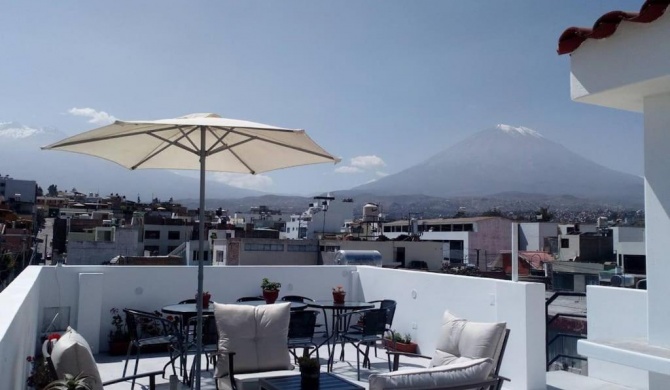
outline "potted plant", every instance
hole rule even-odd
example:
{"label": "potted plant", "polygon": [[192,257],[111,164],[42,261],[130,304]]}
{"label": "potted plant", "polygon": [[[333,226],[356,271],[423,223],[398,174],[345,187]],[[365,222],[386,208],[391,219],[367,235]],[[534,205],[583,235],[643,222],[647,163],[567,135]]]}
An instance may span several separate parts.
{"label": "potted plant", "polygon": [[110,330],[108,338],[109,346],[109,354],[114,356],[117,355],[121,355],[126,354],[130,340],[130,337],[124,320],[117,308],[113,308],[109,311],[112,315],[112,330]]}
{"label": "potted plant", "polygon": [[301,378],[301,389],[318,389],[319,385],[320,368],[320,364],[318,359],[307,356],[301,356],[298,360]]}
{"label": "potted plant", "polygon": [[344,303],[345,298],[346,294],[342,285],[338,285],[332,289],[333,299],[334,303]]}
{"label": "potted plant", "polygon": [[[202,297],[202,304],[203,308],[207,308],[209,305],[211,299],[211,295],[208,290],[207,292],[203,292]],[[196,301],[197,303],[198,296],[197,292],[195,296]]]}
{"label": "potted plant", "polygon": [[279,294],[279,290],[282,284],[278,282],[272,282],[267,278],[263,278],[262,282],[261,287],[263,291],[263,296],[267,304],[273,304],[277,299]]}
{"label": "potted plant", "polygon": [[46,386],[44,390],[93,390],[93,388],[88,382],[89,377],[81,373],[76,376],[70,375],[72,374],[64,374],[65,378],[53,381]]}
{"label": "potted plant", "polygon": [[412,338],[410,333],[401,334],[392,330],[391,333],[391,337],[387,337],[384,341],[385,347],[390,350],[394,350],[399,352],[412,353],[417,353],[417,344],[412,342]]}
{"label": "potted plant", "polygon": [[57,378],[53,374],[49,368],[45,358],[41,356],[28,356],[26,360],[31,364],[31,371],[26,380],[26,385],[37,390],[43,390],[51,382]]}

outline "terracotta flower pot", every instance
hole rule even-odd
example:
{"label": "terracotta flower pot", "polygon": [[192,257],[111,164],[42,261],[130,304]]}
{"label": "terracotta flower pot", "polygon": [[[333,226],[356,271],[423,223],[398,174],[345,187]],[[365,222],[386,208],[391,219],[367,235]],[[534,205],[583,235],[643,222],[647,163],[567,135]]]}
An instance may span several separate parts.
{"label": "terracotta flower pot", "polygon": [[417,344],[412,342],[408,343],[404,343],[396,342],[390,339],[384,339],[384,345],[387,349],[407,353],[417,353]]}
{"label": "terracotta flower pot", "polygon": [[333,292],[333,299],[334,303],[344,303],[346,294],[346,292]]}
{"label": "terracotta flower pot", "polygon": [[279,290],[263,290],[263,296],[267,304],[274,304],[277,299],[279,294]]}

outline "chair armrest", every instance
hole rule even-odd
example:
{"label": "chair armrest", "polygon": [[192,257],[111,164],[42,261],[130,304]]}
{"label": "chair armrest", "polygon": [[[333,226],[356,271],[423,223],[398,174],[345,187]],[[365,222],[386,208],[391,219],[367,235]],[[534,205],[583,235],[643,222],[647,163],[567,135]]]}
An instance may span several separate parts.
{"label": "chair armrest", "polygon": [[213,355],[224,356],[228,356],[228,373],[230,380],[231,385],[233,388],[233,390],[237,390],[237,388],[234,377],[234,358],[235,352],[231,351],[218,351]]}
{"label": "chair armrest", "polygon": [[156,375],[162,375],[164,371],[160,371],[156,371],[139,374],[131,376],[127,376],[125,377],[103,382],[103,387],[105,386],[123,382],[130,380],[138,379],[146,377],[150,378],[149,390],[156,390],[156,383],[155,379]]}
{"label": "chair armrest", "polygon": [[417,358],[432,359],[432,357],[418,354],[403,352],[395,351],[391,351],[387,350],[386,352],[390,360],[392,354],[393,356],[393,362],[392,371],[397,371],[399,367],[399,360],[400,356],[412,357]]}

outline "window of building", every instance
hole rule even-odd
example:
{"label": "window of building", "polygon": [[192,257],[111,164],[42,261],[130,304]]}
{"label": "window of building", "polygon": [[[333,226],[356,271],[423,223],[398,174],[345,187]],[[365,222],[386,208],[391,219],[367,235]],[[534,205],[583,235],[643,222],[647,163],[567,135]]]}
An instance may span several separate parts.
{"label": "window of building", "polygon": [[144,237],[146,239],[160,239],[160,231],[152,230],[147,230],[146,232],[145,230]]}
{"label": "window of building", "polygon": [[340,246],[322,246],[319,248],[321,252],[335,252],[339,250],[340,250]]}
{"label": "window of building", "polygon": [[445,224],[441,225],[441,231],[443,231],[447,232],[452,231],[452,225],[448,224]]}
{"label": "window of building", "polygon": [[244,250],[247,251],[284,251],[284,244],[257,243],[245,243]]}
{"label": "window of building", "polygon": [[470,232],[474,231],[473,224],[464,224],[463,226],[463,230],[465,231],[469,231]]}
{"label": "window of building", "polygon": [[174,251],[176,249],[177,249],[178,246],[168,246],[167,249],[168,253],[170,253]]}
{"label": "window of building", "polygon": [[168,240],[180,240],[180,231],[168,231]]}
{"label": "window of building", "polygon": [[159,251],[159,246],[149,245],[151,246],[146,246],[145,245],[144,250],[149,252],[152,255],[158,255]]}
{"label": "window of building", "polygon": [[452,231],[463,231],[464,228],[462,224],[454,224],[452,229],[454,230]]}
{"label": "window of building", "polygon": [[569,248],[570,246],[569,239],[561,239],[561,248]]}
{"label": "window of building", "polygon": [[318,246],[316,245],[298,245],[288,244],[287,247],[287,251],[290,252],[317,252],[318,250]]}

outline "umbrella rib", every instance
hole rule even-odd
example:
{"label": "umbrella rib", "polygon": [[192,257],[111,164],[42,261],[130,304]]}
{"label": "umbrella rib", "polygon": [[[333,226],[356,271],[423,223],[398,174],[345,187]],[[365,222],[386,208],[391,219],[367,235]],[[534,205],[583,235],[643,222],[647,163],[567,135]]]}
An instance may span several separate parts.
{"label": "umbrella rib", "polygon": [[194,126],[192,130],[187,133],[185,132],[181,126],[179,126],[178,129],[189,142],[193,147],[193,150],[197,150],[198,148],[191,138],[187,135],[189,135],[198,128]]}
{"label": "umbrella rib", "polygon": [[167,143],[167,144],[160,148],[156,150],[133,166],[132,165],[131,170],[135,170],[135,169],[154,157],[162,152],[171,146],[179,147],[191,153],[198,154],[197,150],[192,150],[182,144],[178,143],[181,139],[186,138],[190,140],[187,136],[196,129],[194,128],[188,133],[186,133],[181,130],[183,135],[175,140],[171,141],[165,138],[152,133],[147,134],[151,136],[163,141]]}
{"label": "umbrella rib", "polygon": [[316,152],[303,148],[282,143],[281,142],[268,139],[257,136],[247,135],[249,134],[241,133],[234,130],[236,129],[231,128],[230,131],[236,134],[245,136],[250,137],[248,141],[251,140],[257,140],[267,142],[276,145],[284,147],[303,152],[309,154],[330,159],[334,158],[330,155]]}
{"label": "umbrella rib", "polygon": [[209,155],[217,144],[220,144],[225,147],[228,146],[222,141],[229,133],[230,135],[230,130],[228,130],[220,137],[219,138],[210,127],[207,127],[208,131],[212,134],[212,136],[216,138],[216,140],[211,147],[207,150],[206,154]]}
{"label": "umbrella rib", "polygon": [[249,173],[254,174],[256,174],[255,170],[254,170],[241,158],[231,149],[229,149],[231,154],[241,162],[249,171]]}
{"label": "umbrella rib", "polygon": [[[124,134],[120,134],[104,136],[73,141],[65,142],[53,146],[60,148],[60,147],[76,145],[81,144],[107,140],[128,137],[145,135],[152,133],[144,132],[135,132],[137,133]],[[172,126],[164,128],[155,130],[155,132],[171,130],[179,128],[179,126]]]}
{"label": "umbrella rib", "polygon": [[209,150],[206,155],[211,155],[227,150],[231,149],[238,146],[249,142],[253,140],[255,138],[248,138],[248,139],[241,141],[231,145],[227,145],[222,143],[222,146],[218,148],[213,150]]}

